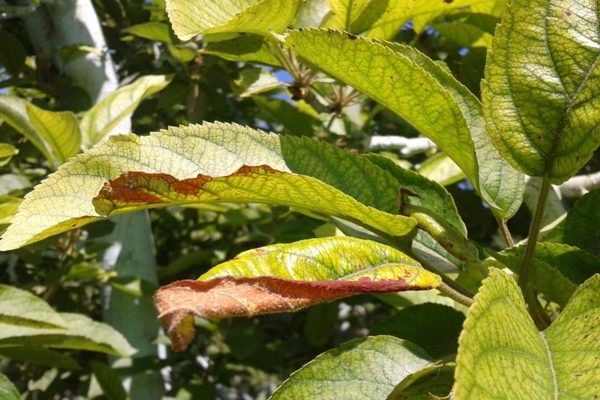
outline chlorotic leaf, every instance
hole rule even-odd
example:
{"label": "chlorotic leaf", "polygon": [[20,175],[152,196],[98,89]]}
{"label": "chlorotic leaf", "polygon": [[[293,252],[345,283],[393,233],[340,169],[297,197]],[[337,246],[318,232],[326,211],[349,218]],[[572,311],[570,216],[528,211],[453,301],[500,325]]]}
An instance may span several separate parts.
{"label": "chlorotic leaf", "polygon": [[7,400],[20,400],[21,396],[18,391],[14,385],[5,375],[0,373],[0,398]]}
{"label": "chlorotic leaf", "polygon": [[457,400],[470,399],[504,399],[508,400],[523,399],[590,399],[600,393],[600,365],[597,361],[600,354],[600,275],[595,275],[578,288],[561,314],[547,330],[539,332],[528,314],[523,297],[515,280],[507,274],[496,269],[491,269],[468,313],[460,339],[455,378],[454,395]]}
{"label": "chlorotic leaf", "polygon": [[76,118],[72,112],[54,112],[41,109],[20,98],[13,96],[0,95],[0,119],[7,123],[20,133],[35,146],[54,167],[59,166],[79,151],[81,137]]}
{"label": "chlorotic leaf", "polygon": [[248,33],[265,34],[271,31],[276,32],[281,32],[291,23],[296,13],[299,2],[298,0],[244,0],[232,1],[202,0],[191,2],[184,0],[166,0],[166,6],[167,12],[175,34],[182,40],[188,40],[199,34],[214,33],[244,32]]}
{"label": "chlorotic leaf", "polygon": [[60,318],[64,321],[64,328],[59,328],[24,326],[9,324],[0,321],[0,348],[13,348],[19,346],[38,346],[68,349],[85,350],[105,353],[116,356],[130,356],[135,353],[135,349],[130,346],[126,339],[109,325],[95,321],[81,314],[59,313]]}
{"label": "chlorotic leaf", "polygon": [[11,324],[17,326],[58,328],[65,327],[65,323],[58,313],[53,310],[46,302],[34,295],[26,291],[6,285],[0,284],[0,323],[5,324]]}
{"label": "chlorotic leaf", "polygon": [[488,132],[497,148],[514,167],[532,176],[546,176],[555,184],[561,183],[577,172],[590,158],[600,143],[600,115],[597,111],[600,106],[600,35],[598,31],[599,14],[597,1],[591,0],[573,2],[542,0],[513,0],[507,9],[496,32],[492,49],[486,67],[485,80],[482,86],[483,108]]}
{"label": "chlorotic leaf", "polygon": [[101,141],[114,128],[125,119],[131,116],[141,101],[165,88],[171,81],[170,77],[163,75],[148,75],[139,78],[132,83],[124,86],[107,96],[97,103],[89,110],[85,114],[80,125],[84,147],[87,148]]}
{"label": "chlorotic leaf", "polygon": [[204,202],[257,202],[288,206],[327,216],[335,216],[368,226],[390,236],[407,237],[413,234],[416,223],[412,218],[398,215],[398,183],[392,176],[365,159],[323,143],[304,138],[278,136],[235,125],[216,123],[168,129],[145,137],[132,135],[114,136],[67,163],[27,195],[0,242],[0,250],[13,249],[118,213],[153,207]]}
{"label": "chlorotic leaf", "polygon": [[479,101],[444,68],[413,48],[405,45],[377,41],[333,31],[311,29],[291,31],[284,42],[302,58],[332,76],[352,86],[370,96],[396,113],[433,141],[461,168],[483,197],[502,218],[509,218],[519,209],[524,188],[524,177],[502,159],[485,134],[483,118]]}
{"label": "chlorotic leaf", "polygon": [[271,396],[269,400],[302,400],[306,399],[337,400],[365,399],[370,400],[385,400],[398,384],[415,373],[426,367],[430,362],[429,356],[417,346],[409,342],[389,336],[372,336],[351,341],[344,343],[338,348],[325,352],[292,374]]}
{"label": "chlorotic leaf", "polygon": [[290,244],[278,244],[244,252],[234,259],[214,267],[197,280],[178,281],[160,289],[154,297],[161,321],[170,337],[175,350],[184,350],[194,337],[192,315],[211,319],[238,316],[250,316],[269,313],[294,311],[313,305],[363,293],[429,289],[437,287],[441,281],[440,277],[422,268],[419,263],[395,249],[376,242],[347,237],[332,237],[320,239],[310,239]]}

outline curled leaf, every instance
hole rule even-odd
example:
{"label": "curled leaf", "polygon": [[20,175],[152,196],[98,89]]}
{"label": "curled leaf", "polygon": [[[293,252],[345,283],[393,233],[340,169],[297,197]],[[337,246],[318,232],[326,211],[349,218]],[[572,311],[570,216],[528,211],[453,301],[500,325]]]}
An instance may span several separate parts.
{"label": "curled leaf", "polygon": [[435,288],[440,284],[440,277],[423,269],[418,262],[392,248],[375,242],[346,237],[331,237],[322,239],[311,239],[289,244],[279,244],[242,253],[237,258],[216,266],[197,280],[182,280],[161,288],[155,296],[155,303],[159,312],[159,316],[177,351],[184,350],[194,337],[193,315],[211,319],[294,311],[313,305],[363,293],[392,292],[406,290],[421,290]]}

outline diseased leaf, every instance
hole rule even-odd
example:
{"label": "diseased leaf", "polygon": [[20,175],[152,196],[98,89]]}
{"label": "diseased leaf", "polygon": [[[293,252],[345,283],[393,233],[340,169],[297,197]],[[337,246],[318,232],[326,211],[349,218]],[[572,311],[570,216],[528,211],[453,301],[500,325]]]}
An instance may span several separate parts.
{"label": "diseased leaf", "polygon": [[317,141],[302,138],[279,136],[234,125],[216,123],[169,129],[144,137],[126,135],[113,137],[67,163],[27,195],[0,243],[0,250],[13,249],[98,220],[112,214],[150,207],[218,201],[255,202],[285,205],[326,215],[336,216],[369,226],[390,236],[407,237],[414,232],[415,220],[397,214],[398,183],[391,175],[364,159]]}
{"label": "diseased leaf", "polygon": [[0,119],[3,120],[24,136],[36,147],[53,166],[57,167],[78,152],[81,140],[76,118],[72,112],[54,112],[41,109],[22,99],[14,96],[0,95]]}
{"label": "diseased leaf", "polygon": [[389,394],[393,391],[395,386],[430,363],[429,356],[417,346],[409,342],[389,336],[373,336],[346,342],[336,349],[331,350],[322,354],[291,375],[271,396],[269,400],[303,400],[307,399],[336,400],[366,399],[371,400],[385,400]]}
{"label": "diseased leaf", "polygon": [[14,385],[4,374],[0,373],[0,398],[7,400],[20,400],[21,396]]}
{"label": "diseased leaf", "polygon": [[537,330],[527,311],[521,292],[513,278],[497,269],[491,269],[489,277],[485,280],[468,313],[460,339],[455,378],[454,395],[457,400],[470,399],[504,399],[508,400],[531,399],[590,399],[600,393],[600,365],[597,361],[600,356],[600,275],[595,275],[579,287],[564,310],[548,329],[542,332]]}
{"label": "diseased leaf", "polygon": [[147,75],[139,78],[132,83],[124,86],[120,88],[97,103],[89,110],[85,114],[80,125],[84,147],[87,148],[99,142],[114,128],[125,119],[130,117],[141,102],[141,101],[165,88],[171,81],[170,77],[163,75]]}
{"label": "diseased leaf", "polygon": [[37,327],[58,328],[65,327],[65,321],[45,302],[36,296],[26,291],[0,283],[0,323],[28,327]]}
{"label": "diseased leaf", "polygon": [[598,30],[598,5],[596,0],[584,0],[576,2],[541,0],[513,0],[496,32],[493,46],[486,66],[485,79],[482,86],[483,108],[488,132],[495,145],[512,165],[531,176],[546,176],[555,184],[561,183],[577,172],[590,158],[600,143],[600,115],[597,111],[600,106],[600,34]]}
{"label": "diseased leaf", "polygon": [[597,206],[600,204],[600,190],[595,190],[588,193],[577,201],[574,206],[568,213],[564,225],[563,240],[567,243],[577,246],[597,256],[600,256],[600,207]]}
{"label": "diseased leaf", "polygon": [[396,113],[437,144],[463,171],[478,190],[484,200],[488,202],[501,217],[508,218],[516,212],[520,205],[524,188],[524,177],[503,160],[491,144],[484,131],[484,125],[479,101],[444,68],[413,48],[405,45],[375,41],[338,32],[311,29],[300,31],[291,31],[284,42],[307,61],[325,72],[367,94]]}
{"label": "diseased leaf", "polygon": [[440,277],[422,268],[418,262],[390,247],[371,241],[347,237],[331,237],[320,239],[310,239],[288,244],[278,244],[244,252],[234,259],[214,267],[196,281],[190,280],[179,281],[161,288],[154,297],[161,321],[170,337],[175,350],[184,350],[193,338],[193,315],[211,319],[238,316],[250,316],[269,313],[293,311],[313,305],[362,293],[428,289],[437,287],[441,281]]}
{"label": "diseased leaf", "polygon": [[0,322],[0,347],[34,346],[95,351],[117,356],[130,356],[136,352],[121,334],[108,325],[97,322],[83,315],[67,313],[59,313],[60,318],[64,321],[65,328],[22,326]]}
{"label": "diseased leaf", "polygon": [[296,13],[299,2],[298,0],[239,0],[235,1],[229,0],[200,0],[193,2],[185,0],[166,0],[166,8],[169,19],[178,38],[182,40],[188,40],[199,34],[214,33],[243,32],[261,34],[266,34],[271,31],[276,32],[281,32],[290,24]]}

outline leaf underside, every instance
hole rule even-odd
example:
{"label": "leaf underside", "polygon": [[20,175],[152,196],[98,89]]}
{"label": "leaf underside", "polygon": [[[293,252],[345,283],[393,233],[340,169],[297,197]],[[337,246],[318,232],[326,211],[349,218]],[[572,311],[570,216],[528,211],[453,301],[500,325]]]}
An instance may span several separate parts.
{"label": "leaf underside", "polygon": [[290,244],[274,245],[242,253],[236,258],[215,267],[195,281],[191,280],[178,281],[159,289],[155,296],[155,302],[161,321],[170,337],[175,350],[184,350],[194,337],[193,315],[211,319],[294,311],[313,305],[364,293],[374,293],[430,289],[440,284],[440,277],[421,268],[419,263],[395,249],[375,242],[346,237],[331,237],[322,239],[310,239]]}

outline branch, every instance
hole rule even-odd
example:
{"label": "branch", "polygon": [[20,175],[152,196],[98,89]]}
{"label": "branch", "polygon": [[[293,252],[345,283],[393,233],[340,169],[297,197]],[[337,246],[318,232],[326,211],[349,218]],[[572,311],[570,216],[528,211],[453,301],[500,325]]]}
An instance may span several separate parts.
{"label": "branch", "polygon": [[594,189],[600,188],[600,171],[585,175],[580,175],[572,177],[562,184],[558,186],[558,190],[563,197],[570,198],[577,198],[581,197],[590,191]]}

